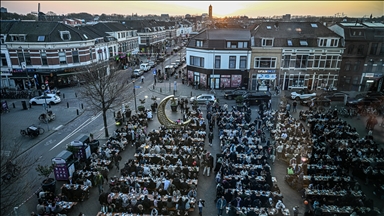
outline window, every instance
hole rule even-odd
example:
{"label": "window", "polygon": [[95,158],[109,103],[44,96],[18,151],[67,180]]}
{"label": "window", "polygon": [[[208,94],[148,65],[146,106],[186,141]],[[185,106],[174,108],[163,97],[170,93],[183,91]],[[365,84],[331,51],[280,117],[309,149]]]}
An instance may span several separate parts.
{"label": "window", "polygon": [[319,47],[323,47],[326,46],[326,39],[319,39]]}
{"label": "window", "polygon": [[269,30],[272,29],[271,26],[267,26],[265,27]]}
{"label": "window", "polygon": [[21,65],[22,62],[25,62],[24,53],[22,52],[18,52],[18,56],[19,64]]}
{"label": "window", "polygon": [[247,66],[247,56],[240,56],[240,61],[239,68],[241,69],[245,69]]}
{"label": "window", "polygon": [[238,46],[236,47],[240,48],[244,48],[244,42],[238,42]]}
{"label": "window", "polygon": [[287,40],[288,46],[292,46],[293,44],[292,45],[292,40],[290,39]]}
{"label": "window", "polygon": [[384,44],[383,42],[380,49],[380,53],[379,54],[380,56],[384,56]]}
{"label": "window", "polygon": [[[262,58],[258,57],[254,59],[256,60],[255,61],[254,66],[256,68],[276,68],[276,58],[272,58],[270,57]],[[289,56],[285,56],[284,62],[285,61],[291,57]]]}
{"label": "window", "polygon": [[60,33],[61,39],[66,41],[71,39],[71,36],[69,31],[60,31]]}
{"label": "window", "polygon": [[41,42],[45,40],[45,36],[38,36],[38,41]]}
{"label": "window", "polygon": [[30,54],[29,52],[24,52],[24,54],[26,65],[32,65]]}
{"label": "window", "polygon": [[46,52],[41,52],[40,57],[41,55],[41,64],[44,65],[48,65]]}
{"label": "window", "polygon": [[351,65],[351,63],[350,62],[346,62],[345,67],[345,71],[350,71]]}
{"label": "window", "polygon": [[192,56],[190,56],[190,63],[192,66],[203,67],[204,67],[204,58],[200,57]]}
{"label": "window", "polygon": [[0,37],[0,43],[3,44],[4,44],[5,40],[4,41],[4,36],[2,34]]}
{"label": "window", "polygon": [[220,68],[221,62],[221,56],[215,56],[215,63],[214,68]]}
{"label": "window", "polygon": [[383,71],[383,66],[382,62],[378,62],[380,63],[377,65],[377,72],[382,73]]}
{"label": "window", "polygon": [[79,55],[77,50],[73,51],[72,52],[73,63],[79,63]]}
{"label": "window", "polygon": [[236,68],[236,56],[229,56],[229,68],[232,69]]}
{"label": "window", "polygon": [[273,46],[273,39],[262,39],[262,46]]}
{"label": "window", "polygon": [[[92,49],[89,49],[90,60],[93,60],[93,56]],[[110,56],[112,56],[111,53],[112,48],[110,47],[109,46]]]}
{"label": "window", "polygon": [[19,36],[21,35],[15,35],[11,36],[11,41],[15,41],[24,42],[25,40],[25,36],[23,35]]}
{"label": "window", "polygon": [[[241,42],[235,42],[227,41],[227,46],[225,47],[230,48],[244,48],[242,47],[238,47],[239,44],[237,44]],[[242,45],[244,46],[244,42]]]}
{"label": "window", "polygon": [[291,55],[290,57],[290,55],[286,55],[284,56],[284,60],[283,67],[285,68],[289,68],[290,60]]}
{"label": "window", "polygon": [[370,53],[370,55],[376,55],[377,50],[378,46],[378,43],[372,43]]}
{"label": "window", "polygon": [[318,27],[316,23],[311,23],[311,27],[316,28]]}
{"label": "window", "polygon": [[5,66],[3,67],[8,66],[6,56],[3,52],[1,55],[1,65],[2,67]]}
{"label": "window", "polygon": [[360,62],[358,61],[357,60],[354,64],[353,71],[358,71],[360,68]]}
{"label": "window", "polygon": [[330,45],[332,47],[337,47],[338,45],[338,39],[331,39],[330,42],[331,42]]}
{"label": "window", "polygon": [[354,45],[349,45],[347,50],[347,54],[353,54],[354,49]]}
{"label": "window", "polygon": [[297,55],[296,58],[296,63],[295,68],[306,68],[307,66],[308,59],[308,55]]}
{"label": "window", "polygon": [[306,40],[300,40],[300,45],[303,46],[308,46],[308,44]]}
{"label": "window", "polygon": [[196,40],[196,47],[203,47],[203,41],[199,40]]}
{"label": "window", "polygon": [[359,55],[363,55],[364,49],[364,45],[359,45],[358,47],[357,54]]}
{"label": "window", "polygon": [[67,64],[66,59],[66,53],[62,51],[63,52],[59,52],[59,60],[60,64]]}

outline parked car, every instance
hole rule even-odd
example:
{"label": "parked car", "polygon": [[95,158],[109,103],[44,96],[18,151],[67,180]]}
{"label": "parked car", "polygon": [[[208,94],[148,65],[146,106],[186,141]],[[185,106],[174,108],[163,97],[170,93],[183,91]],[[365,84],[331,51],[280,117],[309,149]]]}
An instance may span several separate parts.
{"label": "parked car", "polygon": [[238,96],[241,96],[248,92],[247,90],[243,89],[235,89],[237,90],[233,90],[225,91],[224,94],[224,98],[230,100],[234,99]]}
{"label": "parked car", "polygon": [[216,97],[212,94],[201,94],[196,97],[192,97],[190,98],[190,102],[193,103],[196,99],[197,103],[201,104],[205,104],[208,100],[210,102],[214,102],[216,101]]}
{"label": "parked car", "polygon": [[311,98],[316,96],[316,93],[310,93],[312,92],[301,90],[303,91],[297,92],[292,92],[291,95],[291,99],[296,100],[301,100]]}
{"label": "parked car", "polygon": [[132,73],[131,78],[137,78],[143,75],[144,73],[144,71],[140,69],[135,69]]}
{"label": "parked car", "polygon": [[33,105],[41,104],[45,104],[45,103],[53,105],[53,104],[57,104],[61,102],[61,98],[55,94],[45,94],[47,95],[38,96],[31,99],[30,99],[29,103]]}
{"label": "parked car", "polygon": [[147,62],[151,68],[154,68],[156,65],[154,61],[149,61]]}
{"label": "parked car", "polygon": [[144,63],[140,64],[140,69],[144,71],[145,72],[149,71],[151,69],[151,65],[150,67],[149,63]]}
{"label": "parked car", "polygon": [[323,97],[317,96],[319,97],[315,97],[303,100],[300,101],[300,104],[304,106],[311,106],[312,102],[314,102],[314,105],[319,106],[330,106],[331,102],[331,100],[325,97]]}
{"label": "parked car", "polygon": [[341,92],[332,92],[330,93],[326,93],[321,96],[323,96],[332,101],[344,101],[345,94],[346,95],[348,94]]}
{"label": "parked car", "polygon": [[376,98],[382,102],[384,101],[384,93],[382,92],[368,92],[366,95],[366,97],[372,98]]}
{"label": "parked car", "polygon": [[380,100],[376,99],[378,98],[365,97],[361,97],[363,98],[349,100],[347,101],[346,106],[352,107],[365,106],[376,106],[380,104]]}
{"label": "parked car", "polygon": [[250,93],[248,92],[243,95],[242,94],[243,100],[243,102],[245,102],[249,105],[259,105],[264,102],[264,103],[268,103],[268,102],[271,98],[271,94],[269,93]]}

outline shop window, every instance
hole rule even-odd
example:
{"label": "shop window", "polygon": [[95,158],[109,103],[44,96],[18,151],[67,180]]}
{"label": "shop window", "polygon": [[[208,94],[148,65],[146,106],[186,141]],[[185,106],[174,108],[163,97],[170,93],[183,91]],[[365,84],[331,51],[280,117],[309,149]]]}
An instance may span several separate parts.
{"label": "shop window", "polygon": [[240,56],[240,61],[239,68],[241,69],[245,69],[247,66],[247,57],[245,56]]}
{"label": "shop window", "polygon": [[6,57],[4,53],[1,53],[1,67],[4,67],[8,66]]}
{"label": "shop window", "polygon": [[66,53],[62,51],[63,52],[59,52],[59,60],[60,64],[67,64],[66,59]]}
{"label": "shop window", "polygon": [[[256,59],[255,57],[255,62],[254,64],[255,68],[276,68],[276,58],[261,58],[257,57]],[[289,55],[288,57],[290,57]]]}
{"label": "shop window", "polygon": [[214,68],[220,68],[221,62],[221,56],[215,56],[215,63]]}
{"label": "shop window", "polygon": [[44,65],[48,65],[47,58],[47,56],[45,52],[41,52],[40,57],[41,55],[41,64]]}
{"label": "shop window", "polygon": [[72,51],[73,64],[74,63],[79,63],[79,55],[77,50],[76,50]]}
{"label": "shop window", "polygon": [[229,68],[232,69],[236,68],[236,56],[229,56]]}

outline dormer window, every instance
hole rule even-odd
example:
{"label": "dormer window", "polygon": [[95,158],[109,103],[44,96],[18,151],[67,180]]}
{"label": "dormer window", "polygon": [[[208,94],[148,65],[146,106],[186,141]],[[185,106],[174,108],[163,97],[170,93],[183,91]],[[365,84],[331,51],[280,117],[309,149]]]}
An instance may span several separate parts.
{"label": "dormer window", "polygon": [[293,46],[292,40],[290,39],[288,39],[287,42],[288,46]]}
{"label": "dormer window", "polygon": [[261,45],[264,46],[273,46],[273,39],[271,38],[263,38],[262,41]]}
{"label": "dormer window", "polygon": [[308,46],[308,42],[305,40],[300,40],[300,45],[303,46]]}
{"label": "dormer window", "polygon": [[25,42],[26,38],[26,36],[24,35],[12,35],[11,37],[11,41],[18,42]]}
{"label": "dormer window", "polygon": [[199,40],[196,40],[196,47],[203,47],[203,41]]}
{"label": "dormer window", "polygon": [[36,41],[40,42],[43,42],[45,40],[45,36],[38,36],[38,40]]}
{"label": "dormer window", "polygon": [[60,36],[62,40],[67,41],[71,39],[71,36],[69,31],[60,31]]}

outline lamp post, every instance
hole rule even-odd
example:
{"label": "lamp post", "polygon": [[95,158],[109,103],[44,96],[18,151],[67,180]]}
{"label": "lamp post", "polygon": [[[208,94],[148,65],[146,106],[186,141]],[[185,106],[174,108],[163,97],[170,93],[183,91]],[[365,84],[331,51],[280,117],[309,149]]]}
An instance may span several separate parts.
{"label": "lamp post", "polygon": [[215,48],[213,48],[213,65],[212,72],[211,85],[212,83],[211,88],[212,92],[214,92],[215,80],[214,76],[215,74],[214,75],[215,65]]}
{"label": "lamp post", "polygon": [[[24,62],[21,62],[22,71],[23,70],[24,70],[26,74],[28,81],[29,82],[31,82],[30,79],[28,72],[26,69],[26,60],[24,50],[21,46],[19,47],[22,51],[22,53]],[[27,84],[28,86],[28,83]]]}
{"label": "lamp post", "polygon": [[137,114],[137,105],[136,101],[135,86],[135,80],[133,80],[133,89],[134,99],[135,111]]}
{"label": "lamp post", "polygon": [[48,116],[48,106],[46,98],[47,98],[47,94],[44,90],[44,96],[45,102],[44,106],[46,113],[46,121],[48,132],[49,130],[49,126],[48,121],[49,123]]}

